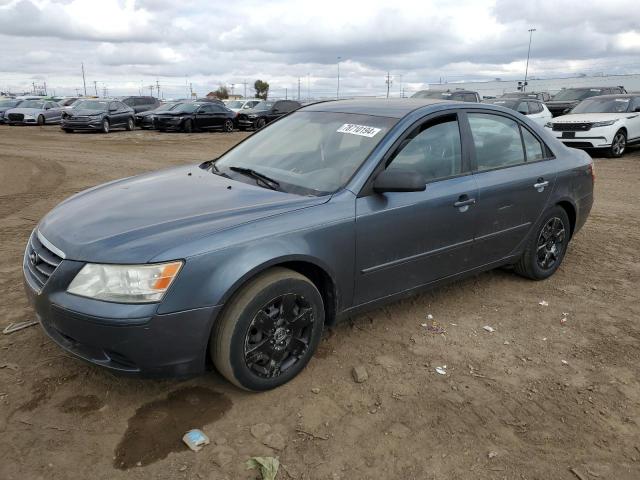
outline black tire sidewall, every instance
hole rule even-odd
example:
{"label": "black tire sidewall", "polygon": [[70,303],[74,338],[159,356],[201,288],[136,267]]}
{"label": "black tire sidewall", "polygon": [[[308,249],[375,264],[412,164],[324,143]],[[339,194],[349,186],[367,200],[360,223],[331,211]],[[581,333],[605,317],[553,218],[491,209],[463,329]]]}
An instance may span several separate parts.
{"label": "black tire sidewall", "polygon": [[193,124],[191,120],[190,119],[186,119],[183,126],[183,131],[186,133],[192,133],[193,131]]}
{"label": "black tire sidewall", "polygon": [[[526,253],[527,257],[526,260],[529,264],[530,271],[536,279],[546,279],[553,275],[561,265],[567,250],[571,235],[571,228],[568,215],[564,209],[558,205],[549,209],[544,213],[533,232],[532,236],[529,240],[530,243]],[[537,258],[537,241],[543,228],[552,217],[559,217],[563,224],[565,229],[565,238],[562,246],[562,250],[560,256],[553,267],[549,269],[543,269],[538,265]]]}
{"label": "black tire sidewall", "polygon": [[131,118],[129,118],[127,122],[127,127],[125,128],[129,131],[133,131],[135,127],[135,121]]}
{"label": "black tire sidewall", "polygon": [[256,129],[260,129],[264,127],[266,124],[266,123],[265,119],[261,118],[256,121]]}
{"label": "black tire sidewall", "polygon": [[[102,124],[101,129],[102,133],[109,133],[110,129],[110,123],[108,119],[104,119],[102,122]],[[106,129],[105,127],[106,125]]]}
{"label": "black tire sidewall", "polygon": [[619,154],[615,154],[613,151],[613,143],[612,145],[609,149],[609,156],[612,158],[619,158],[623,156],[626,151],[627,145],[627,136],[624,130],[619,130],[614,134],[614,139],[620,134],[624,135],[625,142],[623,151]]}
{"label": "black tire sidewall", "polygon": [[[296,278],[285,278],[270,284],[263,289],[248,302],[237,319],[231,339],[230,354],[230,363],[236,382],[244,388],[254,391],[263,391],[275,388],[291,380],[303,370],[313,355],[321,338],[324,322],[324,307],[320,293],[310,281],[306,281]],[[314,326],[310,344],[305,356],[280,376],[273,378],[262,378],[252,372],[246,364],[244,356],[244,344],[247,331],[256,313],[265,305],[280,295],[291,292],[301,294],[310,304],[314,312]]]}
{"label": "black tire sidewall", "polygon": [[[233,121],[231,120],[226,120],[223,126],[223,130],[227,132],[232,132],[233,130]],[[231,125],[231,128],[228,128],[229,125]]]}
{"label": "black tire sidewall", "polygon": [[41,126],[45,124],[45,118],[44,116],[40,114],[38,117],[37,122],[38,125]]}

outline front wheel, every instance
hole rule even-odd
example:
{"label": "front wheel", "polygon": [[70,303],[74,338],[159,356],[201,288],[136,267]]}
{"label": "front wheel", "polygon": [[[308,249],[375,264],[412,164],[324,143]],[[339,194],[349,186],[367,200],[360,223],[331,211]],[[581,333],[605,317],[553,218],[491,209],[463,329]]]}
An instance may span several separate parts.
{"label": "front wheel", "polygon": [[621,157],[624,153],[626,149],[626,145],[627,139],[625,132],[623,130],[619,130],[615,135],[612,142],[611,146],[608,152],[609,156],[613,158],[617,158]]}
{"label": "front wheel", "polygon": [[129,118],[127,122],[126,129],[128,131],[133,131],[135,127],[135,123],[133,118]]}
{"label": "front wheel", "polygon": [[259,118],[256,123],[256,129],[259,129],[263,128],[266,124],[266,122],[264,118]]}
{"label": "front wheel", "polygon": [[214,364],[221,374],[240,388],[252,391],[262,391],[275,388],[294,378],[306,365],[312,356],[321,338],[324,322],[324,307],[322,297],[313,283],[303,275],[285,268],[274,268],[254,278],[233,297],[217,320],[211,335],[210,354]]}
{"label": "front wheel", "polygon": [[556,272],[564,258],[571,234],[571,228],[568,216],[565,210],[559,206],[555,206],[545,212],[537,226],[532,232],[526,244],[525,250],[521,258],[514,266],[515,271],[520,275],[535,280],[542,280],[548,278]]}
{"label": "front wheel", "polygon": [[184,123],[183,128],[183,132],[188,133],[192,133],[193,131],[193,124],[191,120],[189,119],[187,119]]}
{"label": "front wheel", "polygon": [[39,115],[37,119],[37,124],[41,126],[45,124],[45,117],[43,115]]}
{"label": "front wheel", "polygon": [[101,132],[106,134],[109,133],[110,129],[110,124],[109,120],[105,118],[106,119],[103,119],[101,127]]}

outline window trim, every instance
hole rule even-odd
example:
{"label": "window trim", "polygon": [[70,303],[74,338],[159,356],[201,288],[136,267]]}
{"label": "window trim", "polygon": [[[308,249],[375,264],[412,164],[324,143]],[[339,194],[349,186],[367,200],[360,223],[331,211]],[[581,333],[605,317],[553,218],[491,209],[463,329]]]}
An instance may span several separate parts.
{"label": "window trim", "polygon": [[[510,168],[552,160],[556,158],[554,153],[537,133],[527,126],[512,116],[503,112],[475,109],[466,109],[464,113],[464,120],[466,125],[469,142],[470,167],[473,174],[476,174]],[[520,135],[525,161],[522,163],[501,166],[490,169],[482,170],[477,170],[475,143],[474,143],[471,129],[467,115],[470,113],[476,113],[501,116],[513,121],[519,126]],[[526,152],[524,145],[524,140],[521,131],[523,127],[536,138],[542,145],[545,152],[545,158],[533,161],[527,161]]]}
{"label": "window trim", "polygon": [[389,166],[392,160],[396,151],[408,136],[417,128],[424,124],[436,122],[438,118],[456,116],[457,121],[460,134],[461,148],[461,172],[457,175],[430,180],[424,183],[428,184],[447,180],[474,174],[471,168],[470,149],[468,131],[465,127],[466,119],[462,123],[461,118],[465,115],[465,111],[459,108],[430,113],[415,121],[408,127],[404,131],[386,151],[358,193],[357,198],[368,196],[374,194],[373,185],[376,177]]}

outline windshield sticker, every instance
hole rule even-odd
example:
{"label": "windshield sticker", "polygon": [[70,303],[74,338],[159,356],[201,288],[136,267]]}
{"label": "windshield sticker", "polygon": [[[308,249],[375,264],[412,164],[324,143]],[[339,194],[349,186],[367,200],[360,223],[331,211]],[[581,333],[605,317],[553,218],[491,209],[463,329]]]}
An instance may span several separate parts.
{"label": "windshield sticker", "polygon": [[370,138],[375,136],[382,129],[369,126],[360,125],[354,124],[344,124],[336,131],[339,133],[344,133],[362,136],[368,137]]}
{"label": "windshield sticker", "polygon": [[595,92],[601,92],[601,89],[590,89],[590,91]]}

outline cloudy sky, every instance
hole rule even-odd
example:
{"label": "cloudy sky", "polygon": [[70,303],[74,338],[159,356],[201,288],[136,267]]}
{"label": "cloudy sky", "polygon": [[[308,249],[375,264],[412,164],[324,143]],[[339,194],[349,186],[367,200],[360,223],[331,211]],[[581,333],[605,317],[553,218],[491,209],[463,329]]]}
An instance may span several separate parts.
{"label": "cloudy sky", "polygon": [[407,92],[416,91],[430,82],[501,78],[518,80],[523,76],[529,38],[527,29],[534,27],[530,76],[545,77],[583,73],[640,73],[640,17],[637,0],[437,0],[369,1],[242,0],[224,1],[189,0],[0,0],[0,90],[28,90],[33,82],[44,83],[58,94],[74,94],[82,85],[80,66],[84,61],[88,91],[107,89],[109,94],[135,94],[158,81],[165,98],[185,97],[190,83],[198,94],[204,94],[222,84],[234,84],[234,93],[243,93],[245,80],[251,86],[257,77],[269,82],[274,96],[297,95],[299,77],[302,96],[335,97],[339,56],[341,94],[378,94],[386,91],[385,76],[388,70],[392,77],[391,93],[397,96],[403,86]]}

